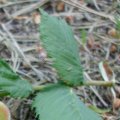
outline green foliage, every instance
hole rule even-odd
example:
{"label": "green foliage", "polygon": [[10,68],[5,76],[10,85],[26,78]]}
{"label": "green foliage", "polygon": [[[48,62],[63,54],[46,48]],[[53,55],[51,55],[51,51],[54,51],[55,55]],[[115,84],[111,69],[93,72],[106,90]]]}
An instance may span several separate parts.
{"label": "green foliage", "polygon": [[[83,81],[82,68],[80,64],[79,53],[78,47],[73,35],[72,31],[65,21],[49,16],[49,15],[41,10],[42,18],[40,28],[41,38],[43,45],[47,51],[49,56],[50,57],[54,59],[53,65],[56,69],[61,80],[65,83],[72,85],[79,85],[83,84]],[[79,100],[70,87],[60,84],[58,84],[51,87],[50,87],[37,94],[33,103],[32,107],[36,109],[36,113],[39,118],[39,120],[101,120],[101,118],[95,113],[89,109]]]}
{"label": "green foliage", "polygon": [[116,28],[120,33],[120,18],[116,18]]}
{"label": "green foliage", "polygon": [[52,57],[54,61],[53,60],[53,65],[56,69],[60,78],[59,79],[66,83],[70,85],[78,85],[83,84],[83,77],[82,73],[83,73],[81,65],[80,66],[79,51],[78,46],[74,38],[73,32],[72,31],[70,27],[71,26],[68,26],[66,22],[62,20],[60,20],[54,17],[48,15],[48,14],[41,10],[42,17],[41,15],[40,33],[42,42],[42,43],[44,47],[47,51],[49,57]]}
{"label": "green foliage", "polygon": [[6,92],[6,93],[11,94],[9,95],[16,98],[17,97],[21,98],[19,97],[27,97],[32,91],[32,87],[26,80],[22,80],[17,74],[13,72],[9,65],[4,61],[0,59],[0,89],[2,92]]}
{"label": "green foliage", "polygon": [[33,108],[35,108],[37,116],[39,117],[39,120],[102,120],[97,114],[85,106],[74,93],[72,89],[66,85],[76,86],[77,85],[82,85],[84,84],[82,72],[82,68],[80,63],[79,54],[79,49],[77,44],[74,38],[71,28],[67,25],[65,21],[49,16],[48,14],[41,10],[42,18],[41,22],[40,29],[41,38],[43,45],[47,51],[49,57],[51,57],[54,61],[53,60],[53,65],[56,69],[58,73],[59,77],[59,78],[63,83],[49,85],[46,87],[36,86],[36,88],[31,86],[27,81],[20,78],[10,67],[6,62],[0,59],[0,94],[2,91],[2,95],[8,93],[10,96],[18,98],[23,97],[27,97],[33,90],[33,89],[38,91],[39,90],[44,89],[42,91],[38,93],[33,102],[32,107]]}
{"label": "green foliage", "polygon": [[84,47],[87,41],[87,36],[86,38],[87,35],[85,30],[81,30],[81,36],[82,40],[82,44]]}
{"label": "green foliage", "polygon": [[120,38],[120,17],[116,17],[116,31],[117,29],[116,33],[117,31],[117,36],[115,37]]}
{"label": "green foliage", "polygon": [[33,108],[34,106],[36,108],[36,112],[39,117],[39,120],[101,120],[101,118],[94,112],[86,107],[79,99],[74,93],[72,89],[72,88],[62,85],[58,85],[60,84],[56,85],[52,88],[48,90],[45,90],[37,94],[37,95],[33,103]]}

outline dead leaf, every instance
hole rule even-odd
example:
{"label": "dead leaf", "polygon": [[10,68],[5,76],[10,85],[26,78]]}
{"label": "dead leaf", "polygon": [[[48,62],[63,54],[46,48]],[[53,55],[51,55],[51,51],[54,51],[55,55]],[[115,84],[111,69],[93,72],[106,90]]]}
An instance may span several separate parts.
{"label": "dead leaf", "polygon": [[117,99],[114,99],[113,104],[113,109],[119,109],[120,107],[120,99],[119,98],[115,98]]}
{"label": "dead leaf", "polygon": [[57,12],[63,12],[65,7],[65,3],[60,1],[61,2],[57,2],[56,8]]}
{"label": "dead leaf", "polygon": [[117,50],[117,46],[114,44],[112,44],[110,48],[110,53],[115,53]]}
{"label": "dead leaf", "polygon": [[113,79],[114,78],[114,74],[111,68],[108,64],[107,61],[103,61],[105,62],[100,62],[99,65],[99,67],[101,74],[105,81],[108,81]]}
{"label": "dead leaf", "polygon": [[34,14],[33,12],[33,20],[35,24],[40,24],[41,22],[41,17],[39,13],[35,12]]}
{"label": "dead leaf", "polygon": [[103,66],[106,72],[109,77],[113,75],[112,69],[110,67],[106,61],[105,63],[104,61]]}
{"label": "dead leaf", "polygon": [[89,36],[88,34],[87,44],[88,48],[93,50],[101,48],[100,44],[97,42],[95,42],[95,39],[93,35],[91,33]]}
{"label": "dead leaf", "polygon": [[69,24],[73,23],[74,19],[74,17],[72,16],[66,16],[66,18],[65,18],[67,23]]}
{"label": "dead leaf", "polygon": [[93,47],[94,49],[95,41],[93,35],[89,35],[88,37],[87,44],[88,48],[92,49]]}
{"label": "dead leaf", "polygon": [[118,85],[114,86],[116,94],[118,95],[116,96],[120,96],[120,86],[116,86]]}

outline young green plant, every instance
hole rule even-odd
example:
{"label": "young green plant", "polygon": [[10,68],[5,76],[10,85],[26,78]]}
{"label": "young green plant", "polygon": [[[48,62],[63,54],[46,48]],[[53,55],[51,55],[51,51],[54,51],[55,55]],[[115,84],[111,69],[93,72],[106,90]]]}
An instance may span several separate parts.
{"label": "young green plant", "polygon": [[115,83],[110,82],[106,82],[102,81],[98,82],[95,81],[91,82],[86,82],[83,78],[83,69],[80,63],[79,50],[76,40],[75,41],[74,36],[70,26],[68,26],[66,22],[64,20],[60,20],[47,14],[47,13],[42,10],[40,10],[41,17],[40,32],[40,38],[43,46],[46,50],[49,57],[53,59],[53,65],[52,65],[57,71],[58,77],[59,75],[58,83],[45,85],[43,86],[32,86],[28,81],[23,79],[13,71],[9,65],[4,61],[0,59],[0,87],[1,95],[8,95],[15,98],[27,98],[30,94],[35,92],[36,90],[37,92],[36,97],[33,99],[32,108],[35,108],[36,115],[37,115],[39,120],[102,120],[102,119],[98,114],[86,107],[73,91],[73,87],[88,85],[86,86],[93,85],[98,85],[111,86]]}

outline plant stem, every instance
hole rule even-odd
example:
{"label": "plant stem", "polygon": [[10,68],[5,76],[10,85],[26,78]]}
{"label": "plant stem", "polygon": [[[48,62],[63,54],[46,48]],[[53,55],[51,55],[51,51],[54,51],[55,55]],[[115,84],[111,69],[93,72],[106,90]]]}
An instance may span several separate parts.
{"label": "plant stem", "polygon": [[111,87],[115,85],[116,83],[112,81],[88,81],[84,82],[83,86],[100,86]]}
{"label": "plant stem", "polygon": [[[86,81],[86,83],[85,81],[83,85],[78,85],[81,86],[98,86],[111,87],[115,85],[116,83],[112,81]],[[55,86],[54,82],[53,84],[42,85],[38,86],[33,86],[33,88],[35,91],[39,91],[50,88],[51,87]],[[74,86],[73,85],[73,87],[74,87]]]}
{"label": "plant stem", "polygon": [[[117,84],[118,85],[120,85],[120,83],[119,82],[107,81],[97,81],[93,80],[95,81],[85,81],[82,85],[74,86],[69,86],[72,87],[85,86],[101,86],[108,87],[112,87]],[[35,91],[39,91],[46,90],[47,88],[47,90],[53,87],[59,83],[49,83],[51,84],[43,85],[39,85],[33,86],[33,90]],[[3,92],[1,91],[0,93],[0,97],[2,97],[10,94],[7,94],[9,93]],[[67,84],[66,86],[68,86]]]}
{"label": "plant stem", "polygon": [[45,85],[33,86],[33,89],[36,91],[40,91],[45,89],[48,88],[52,87],[52,86],[56,84],[49,84]]}

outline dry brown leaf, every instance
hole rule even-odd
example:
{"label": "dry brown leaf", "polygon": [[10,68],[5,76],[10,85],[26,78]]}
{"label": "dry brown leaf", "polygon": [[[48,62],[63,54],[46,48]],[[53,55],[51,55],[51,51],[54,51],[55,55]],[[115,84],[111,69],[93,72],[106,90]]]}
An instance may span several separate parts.
{"label": "dry brown leaf", "polygon": [[35,12],[34,14],[33,12],[33,20],[35,24],[40,24],[41,22],[41,17],[39,13]]}
{"label": "dry brown leaf", "polygon": [[117,50],[117,46],[114,44],[112,44],[110,48],[110,53],[115,53]]}
{"label": "dry brown leaf", "polygon": [[63,2],[57,2],[56,9],[58,12],[63,12],[65,7],[65,3]]}
{"label": "dry brown leaf", "polygon": [[114,72],[113,71],[107,62],[108,61],[103,61],[105,62],[100,62],[99,64],[99,68],[102,76],[105,81],[114,80],[115,78]]}
{"label": "dry brown leaf", "polygon": [[106,61],[103,63],[103,66],[109,78],[112,76],[113,76],[113,71],[112,70]]}
{"label": "dry brown leaf", "polygon": [[69,24],[73,23],[74,19],[74,17],[72,16],[66,16],[66,18],[65,18],[67,23]]}
{"label": "dry brown leaf", "polygon": [[117,96],[120,96],[120,86],[116,86],[118,85],[114,86]]}
{"label": "dry brown leaf", "polygon": [[115,98],[113,102],[113,109],[119,109],[120,107],[120,99],[119,98]]}
{"label": "dry brown leaf", "polygon": [[88,49],[89,48],[91,49],[94,48],[95,42],[93,35],[89,35],[87,42]]}
{"label": "dry brown leaf", "polygon": [[93,50],[101,48],[101,44],[100,46],[99,42],[95,42],[95,39],[93,35],[91,33],[88,37],[87,42],[87,46],[88,48]]}

